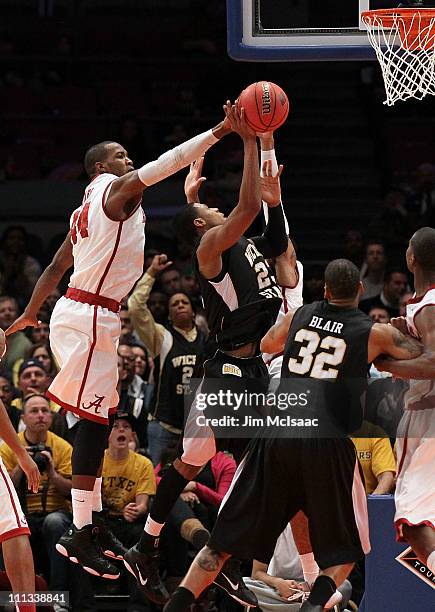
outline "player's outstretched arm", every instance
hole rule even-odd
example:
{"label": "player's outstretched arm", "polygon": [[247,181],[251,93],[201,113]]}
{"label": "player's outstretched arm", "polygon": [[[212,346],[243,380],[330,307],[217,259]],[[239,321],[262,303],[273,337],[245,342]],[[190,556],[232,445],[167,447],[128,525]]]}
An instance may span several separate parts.
{"label": "player's outstretched arm", "polygon": [[128,173],[114,180],[107,199],[106,208],[110,216],[116,219],[121,218],[125,208],[132,198],[140,196],[146,188],[155,184],[174,174],[205,154],[208,149],[219,141],[222,137],[231,132],[231,125],[226,118],[212,129],[200,134],[162,154],[158,159],[146,164],[137,170]]}
{"label": "player's outstretched arm", "polygon": [[274,354],[283,350],[287,339],[289,330],[295,311],[296,310],[289,310],[286,314],[281,320],[281,321],[272,326],[261,341],[260,348],[261,352],[265,353]]}
{"label": "player's outstretched arm", "polygon": [[71,233],[69,232],[65,240],[54,256],[52,261],[43,272],[36,284],[29,302],[24,312],[6,331],[6,335],[12,334],[27,327],[38,327],[39,323],[37,317],[38,312],[44,301],[54,290],[58,285],[63,276],[68,269],[73,266],[73,258],[71,238]]}
{"label": "player's outstretched arm", "polygon": [[[385,359],[381,357],[375,361],[376,368],[382,371],[387,371],[398,378],[411,379],[422,379],[435,380],[435,306],[426,306],[417,316],[416,318],[422,341],[422,346],[419,342],[420,351],[410,355],[400,357],[398,361],[391,359]],[[409,336],[404,337],[409,338],[415,342],[418,342]]]}
{"label": "player's outstretched arm", "polygon": [[258,167],[258,153],[255,133],[246,123],[243,109],[232,106],[228,103],[225,108],[226,116],[230,120],[232,128],[241,136],[244,146],[244,165],[238,203],[223,224],[210,229],[204,234],[197,251],[197,255],[200,268],[204,272],[206,263],[220,258],[220,254],[235,244],[249,227],[261,209],[261,198]]}

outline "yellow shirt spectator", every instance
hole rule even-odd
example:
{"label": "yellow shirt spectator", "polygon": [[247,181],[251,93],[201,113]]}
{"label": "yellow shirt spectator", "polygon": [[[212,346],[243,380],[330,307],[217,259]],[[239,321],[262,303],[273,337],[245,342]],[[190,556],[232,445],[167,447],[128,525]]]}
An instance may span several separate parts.
{"label": "yellow shirt spectator", "polygon": [[[53,484],[49,482],[47,473],[45,471],[41,476],[39,491],[37,494],[27,493],[27,513],[47,511],[45,512],[51,512],[62,509],[70,510],[71,506],[68,500],[57,492]],[[45,444],[51,449],[54,464],[56,471],[65,478],[71,479],[72,470],[71,465],[71,460],[72,448],[70,444],[60,437],[48,430]],[[0,445],[0,454],[6,468],[10,472],[17,466],[17,462],[14,452],[5,444]],[[24,432],[20,432],[18,436],[24,447],[29,445],[25,438]],[[46,497],[44,509],[43,497]]]}
{"label": "yellow shirt spectator", "polygon": [[122,515],[124,507],[128,504],[136,501],[136,495],[145,494],[149,496],[155,495],[156,489],[156,482],[152,462],[147,458],[139,454],[129,450],[128,455],[125,459],[115,460],[106,449],[104,459],[102,477],[102,493],[103,507],[108,508],[110,514],[115,515]]}
{"label": "yellow shirt spectator", "polygon": [[[387,493],[391,492],[394,478],[396,471],[396,463],[390,441],[382,429],[364,421],[362,428],[355,435],[352,439],[356,447],[357,455],[363,470],[365,481],[365,485],[367,494],[375,493]],[[384,488],[380,485],[380,480],[381,474],[391,473],[387,484]],[[377,491],[378,486],[381,486]]]}

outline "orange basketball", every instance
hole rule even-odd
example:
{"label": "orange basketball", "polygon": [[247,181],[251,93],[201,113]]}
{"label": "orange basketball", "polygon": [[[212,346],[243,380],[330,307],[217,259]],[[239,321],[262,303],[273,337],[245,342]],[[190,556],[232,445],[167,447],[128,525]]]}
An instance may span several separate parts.
{"label": "orange basketball", "polygon": [[243,90],[238,99],[239,105],[245,109],[245,115],[248,125],[257,132],[273,131],[280,127],[285,121],[288,115],[289,109],[289,102],[286,94],[279,86],[271,82],[265,81],[260,81],[250,85]]}

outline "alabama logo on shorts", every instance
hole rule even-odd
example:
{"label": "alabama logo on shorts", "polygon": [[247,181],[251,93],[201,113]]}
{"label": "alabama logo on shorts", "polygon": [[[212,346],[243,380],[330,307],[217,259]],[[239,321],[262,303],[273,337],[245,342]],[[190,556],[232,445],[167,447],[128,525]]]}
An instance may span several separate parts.
{"label": "alabama logo on shorts", "polygon": [[396,557],[396,560],[426,583],[435,589],[435,577],[434,573],[430,570],[422,563],[418,559],[411,547],[409,547]]}
{"label": "alabama logo on shorts", "polygon": [[102,403],[105,398],[105,396],[99,396],[95,394],[94,394],[96,399],[85,406],[85,402],[82,402],[82,408],[86,410],[89,410],[94,409],[95,414],[99,414],[101,412],[100,410]]}
{"label": "alabama logo on shorts", "polygon": [[222,370],[222,374],[228,374],[240,377],[242,377],[242,374],[241,369],[233,364],[225,363],[223,366]]}

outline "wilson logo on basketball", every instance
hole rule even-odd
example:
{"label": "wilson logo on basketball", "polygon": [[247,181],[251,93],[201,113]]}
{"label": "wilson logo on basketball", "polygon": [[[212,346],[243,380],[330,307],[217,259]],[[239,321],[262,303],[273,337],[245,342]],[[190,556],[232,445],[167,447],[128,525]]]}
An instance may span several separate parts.
{"label": "wilson logo on basketball", "polygon": [[82,408],[86,410],[91,410],[89,409],[94,408],[95,414],[101,413],[100,412],[101,405],[105,397],[106,396],[99,396],[95,394],[95,398],[97,398],[92,402],[90,402],[86,407],[84,402],[82,402]]}
{"label": "wilson logo on basketball", "polygon": [[271,110],[271,105],[270,90],[269,83],[267,82],[263,82],[262,85],[262,91],[263,89],[262,98],[262,113],[263,115],[268,114],[270,114]]}
{"label": "wilson logo on basketball", "polygon": [[409,547],[396,557],[396,560],[426,583],[435,589],[435,577],[434,573],[430,570],[422,563],[418,559],[411,547]]}

